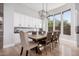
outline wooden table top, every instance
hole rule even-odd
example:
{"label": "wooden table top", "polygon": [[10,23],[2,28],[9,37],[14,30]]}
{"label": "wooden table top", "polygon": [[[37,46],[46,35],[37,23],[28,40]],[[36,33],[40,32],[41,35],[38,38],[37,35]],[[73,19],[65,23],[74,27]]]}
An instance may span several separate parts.
{"label": "wooden table top", "polygon": [[30,35],[29,38],[30,38],[37,41],[47,37],[47,35]]}

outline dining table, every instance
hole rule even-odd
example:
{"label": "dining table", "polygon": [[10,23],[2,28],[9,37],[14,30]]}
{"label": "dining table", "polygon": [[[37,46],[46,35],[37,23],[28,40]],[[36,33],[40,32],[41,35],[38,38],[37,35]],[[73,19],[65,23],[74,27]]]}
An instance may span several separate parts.
{"label": "dining table", "polygon": [[27,37],[31,39],[36,43],[38,43],[38,46],[35,48],[36,52],[36,53],[40,54],[41,52],[39,48],[39,42],[46,39],[47,37],[47,35],[45,34],[41,35],[39,34],[37,35],[30,35]]}
{"label": "dining table", "polygon": [[[31,39],[35,42],[38,43],[38,47],[36,47],[36,53],[41,53],[40,49],[39,48],[39,42],[43,41],[41,40],[46,40],[47,38],[47,34],[41,34],[43,35],[37,34],[39,35],[30,35],[27,37]],[[53,33],[52,34],[53,36]]]}
{"label": "dining table", "polygon": [[42,35],[38,34],[39,35],[31,35],[28,37],[34,41],[34,42],[38,42],[47,38],[47,35],[46,34]]}

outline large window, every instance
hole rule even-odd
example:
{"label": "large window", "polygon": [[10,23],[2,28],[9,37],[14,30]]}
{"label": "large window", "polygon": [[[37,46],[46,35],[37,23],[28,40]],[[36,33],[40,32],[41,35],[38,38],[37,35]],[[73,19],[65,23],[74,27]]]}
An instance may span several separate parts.
{"label": "large window", "polygon": [[[60,30],[64,32],[62,33],[66,35],[71,35],[71,9],[67,9],[69,10],[61,11],[61,13],[57,13],[52,15],[54,16],[49,16],[48,19],[48,28],[49,32],[51,29],[53,32],[53,28],[54,28],[56,29],[54,30],[59,30],[60,32]],[[61,22],[63,22],[62,26],[61,23]],[[53,22],[54,23],[54,27],[53,26]],[[63,27],[62,30],[61,29],[61,27]],[[62,20],[61,21],[61,19],[62,19]]]}
{"label": "large window", "polygon": [[55,30],[60,30],[61,28],[61,14],[59,14],[61,13],[57,14],[54,16],[55,24]]}
{"label": "large window", "polygon": [[63,19],[63,33],[69,35],[71,34],[71,10],[66,10],[68,11],[64,11],[62,15]]}
{"label": "large window", "polygon": [[53,31],[53,16],[49,16],[48,19],[48,31]]}

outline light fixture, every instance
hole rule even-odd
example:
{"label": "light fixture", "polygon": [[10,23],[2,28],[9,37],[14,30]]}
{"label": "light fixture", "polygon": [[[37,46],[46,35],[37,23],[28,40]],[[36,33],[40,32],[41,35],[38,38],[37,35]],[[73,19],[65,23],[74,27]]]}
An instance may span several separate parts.
{"label": "light fixture", "polygon": [[39,15],[41,19],[43,19],[47,17],[47,4],[46,3],[42,3],[42,10],[39,11]]}

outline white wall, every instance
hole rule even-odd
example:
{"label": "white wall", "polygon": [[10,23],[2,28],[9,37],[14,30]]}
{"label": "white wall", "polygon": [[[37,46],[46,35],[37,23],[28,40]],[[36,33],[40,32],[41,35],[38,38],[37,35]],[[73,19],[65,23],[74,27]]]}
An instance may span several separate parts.
{"label": "white wall", "polygon": [[41,21],[43,21],[42,27],[44,31],[48,32],[48,20],[49,19],[45,18]]}
{"label": "white wall", "polygon": [[14,5],[15,9],[15,12],[18,12],[32,17],[39,18],[39,16],[38,12],[35,11],[25,5],[24,5],[21,3],[17,4],[19,3],[15,3]]}
{"label": "white wall", "polygon": [[15,45],[14,44],[14,33],[13,20],[13,11],[14,13],[13,5],[11,4],[4,4],[4,34],[3,47],[4,48],[11,46]]}
{"label": "white wall", "polygon": [[14,27],[29,27],[36,28],[34,27],[38,28],[41,28],[42,26],[42,20],[38,18],[32,17],[21,13],[15,12],[14,15]]}
{"label": "white wall", "polygon": [[10,3],[12,4],[5,3],[4,6],[4,34],[3,47],[5,48],[13,46],[16,44],[16,40],[18,42],[21,42],[17,40],[21,40],[19,39],[15,40],[17,39],[14,38],[18,36],[16,33],[17,36],[15,36],[14,31],[14,13],[17,12],[27,15],[33,17],[39,18],[39,17],[38,13],[34,11],[28,7],[23,5],[24,4],[14,4]]}
{"label": "white wall", "polygon": [[[75,4],[76,14],[76,20],[77,18],[76,23],[76,31],[77,29],[77,25],[79,28],[79,3],[77,3]],[[76,33],[77,43],[78,48],[79,46],[79,33]],[[79,32],[79,29],[78,30]]]}
{"label": "white wall", "polygon": [[[31,17],[32,19],[37,19],[38,20],[39,19],[39,16],[38,13],[25,5],[22,4],[14,4],[14,6],[15,8],[14,8],[14,13],[19,13],[19,14],[25,15],[23,17],[22,16],[18,18],[21,18],[22,17],[22,19],[19,19],[19,22],[23,25],[22,27],[25,27],[27,25],[27,22],[23,20],[28,20],[26,18],[28,18],[29,19],[29,22],[28,23],[32,24],[32,23],[30,23],[30,21],[33,21],[31,20]],[[19,34],[14,34],[15,44],[20,43],[20,37]],[[30,18],[28,18],[29,16]],[[16,19],[13,19],[16,20]],[[26,22],[26,25],[25,22]],[[26,17],[26,16],[28,16]],[[15,23],[14,23],[15,24]],[[24,24],[24,25],[23,24]]]}

